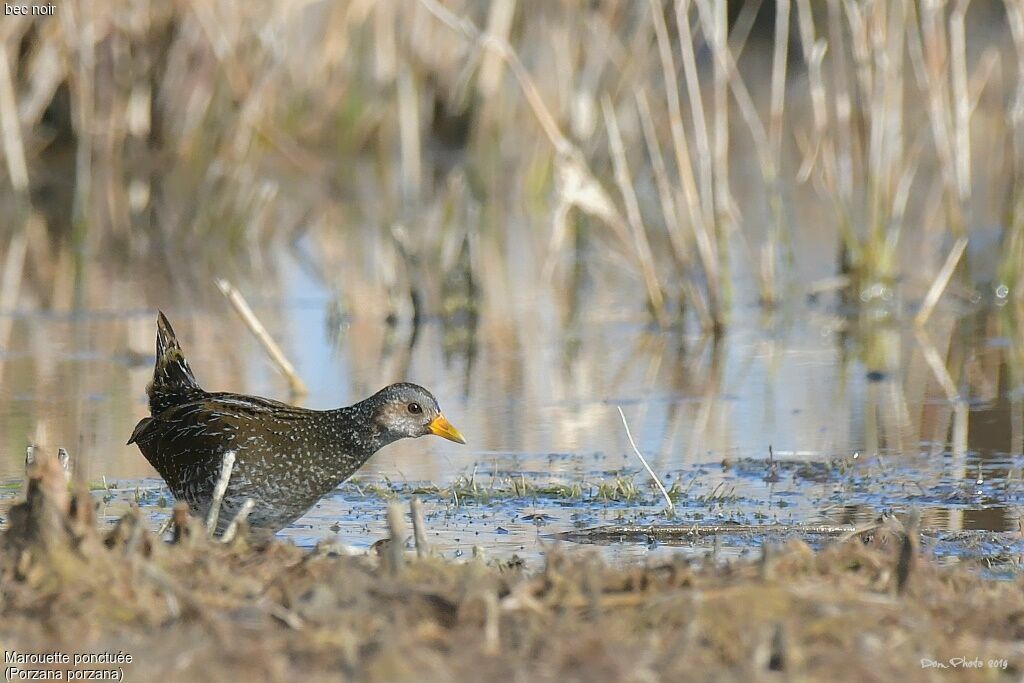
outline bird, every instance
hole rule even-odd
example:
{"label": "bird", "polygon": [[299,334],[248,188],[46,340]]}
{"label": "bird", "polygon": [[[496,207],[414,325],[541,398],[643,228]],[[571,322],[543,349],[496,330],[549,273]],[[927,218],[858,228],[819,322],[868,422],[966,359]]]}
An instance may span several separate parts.
{"label": "bird", "polygon": [[226,454],[233,453],[234,463],[217,517],[216,534],[222,534],[231,520],[252,500],[247,522],[254,534],[269,536],[292,524],[354,473],[380,449],[400,439],[434,435],[465,445],[465,438],[443,415],[434,396],[427,389],[412,383],[395,383],[355,404],[331,410],[312,410],[261,397],[222,392],[207,392],[199,386],[167,317],[158,311],[154,375],[147,387],[150,415],[138,422],[127,444],[134,443],[167,484],[176,500],[185,502],[194,515],[207,520]]}

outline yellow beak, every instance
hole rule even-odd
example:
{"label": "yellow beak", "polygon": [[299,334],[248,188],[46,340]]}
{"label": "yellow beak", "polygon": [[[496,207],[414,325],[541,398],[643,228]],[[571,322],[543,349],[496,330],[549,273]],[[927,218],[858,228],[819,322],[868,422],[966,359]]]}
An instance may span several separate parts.
{"label": "yellow beak", "polygon": [[431,433],[457,443],[463,444],[467,443],[461,433],[442,415],[439,415],[429,423],[428,428]]}

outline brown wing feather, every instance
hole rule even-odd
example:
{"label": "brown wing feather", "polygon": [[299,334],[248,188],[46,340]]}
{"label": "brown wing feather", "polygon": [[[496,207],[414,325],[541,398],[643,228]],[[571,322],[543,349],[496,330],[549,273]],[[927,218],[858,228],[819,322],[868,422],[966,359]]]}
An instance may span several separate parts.
{"label": "brown wing feather", "polygon": [[143,419],[137,426],[129,443],[136,442],[149,462],[161,472],[164,466],[177,465],[209,459],[217,463],[225,451],[244,447],[247,441],[263,433],[285,430],[296,422],[308,417],[313,411],[295,407],[273,400],[227,393],[210,393],[198,399],[172,406],[153,417]]}

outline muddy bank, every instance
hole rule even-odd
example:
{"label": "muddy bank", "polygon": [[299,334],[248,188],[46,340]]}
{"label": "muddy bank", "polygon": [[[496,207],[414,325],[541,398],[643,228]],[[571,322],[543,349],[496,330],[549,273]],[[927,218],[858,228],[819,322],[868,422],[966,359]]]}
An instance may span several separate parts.
{"label": "muddy bank", "polygon": [[[69,669],[117,672],[126,680],[302,680],[439,681],[519,680],[638,681],[823,677],[852,680],[945,680],[955,667],[956,680],[1017,679],[1024,669],[1024,592],[1020,581],[986,581],[964,568],[941,568],[918,553],[915,535],[875,534],[869,544],[856,538],[815,551],[796,540],[756,561],[715,566],[682,557],[650,566],[609,567],[593,559],[550,552],[543,566],[446,562],[409,552],[350,556],[325,545],[310,553],[282,543],[251,545],[243,533],[227,544],[209,540],[198,523],[178,513],[171,544],[158,539],[130,513],[111,532],[99,533],[88,493],[68,494],[62,471],[42,462],[29,482],[26,502],[12,509],[0,552],[5,668],[67,674]],[[100,661],[82,665],[10,663],[13,654],[85,653]]]}

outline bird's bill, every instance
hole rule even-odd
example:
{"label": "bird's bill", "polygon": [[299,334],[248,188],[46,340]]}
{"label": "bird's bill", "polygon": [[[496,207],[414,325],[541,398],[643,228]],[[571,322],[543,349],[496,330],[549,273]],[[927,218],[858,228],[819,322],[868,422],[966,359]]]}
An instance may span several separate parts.
{"label": "bird's bill", "polygon": [[467,443],[461,433],[442,415],[439,415],[429,423],[428,428],[431,433],[457,443],[463,444]]}

